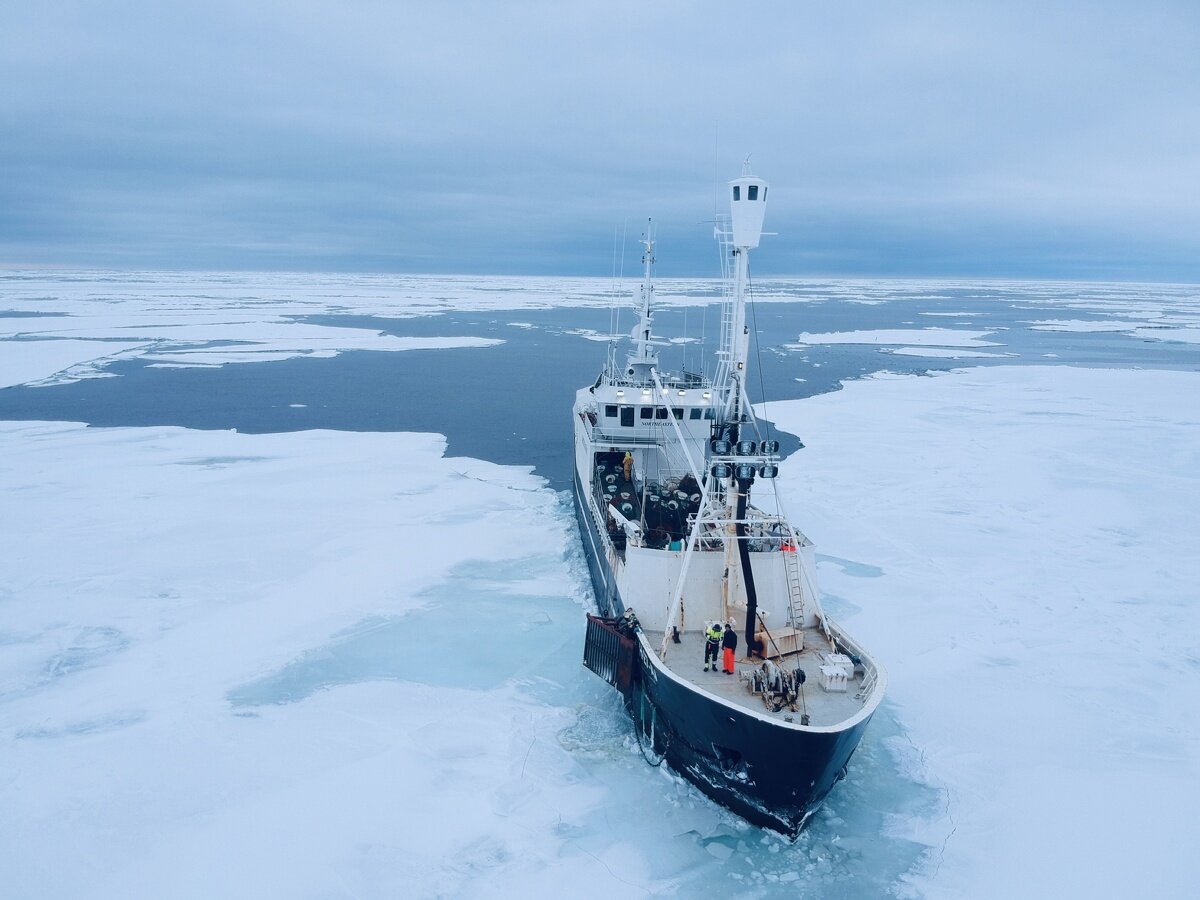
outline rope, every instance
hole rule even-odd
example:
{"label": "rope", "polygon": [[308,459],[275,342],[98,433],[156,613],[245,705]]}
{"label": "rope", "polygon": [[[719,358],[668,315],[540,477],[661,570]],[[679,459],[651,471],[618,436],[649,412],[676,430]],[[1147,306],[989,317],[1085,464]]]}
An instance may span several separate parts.
{"label": "rope", "polygon": [[752,278],[747,265],[747,283],[749,302],[753,324],[757,374],[760,385],[760,395],[763,406],[763,418],[766,429],[767,439],[771,438],[770,421],[767,417],[767,399],[765,391],[765,383],[763,377],[763,370],[759,332],[757,324],[757,309],[754,297]]}
{"label": "rope", "polygon": [[657,762],[652,762],[646,753],[642,740],[640,723],[635,722],[635,737],[641,754],[646,762],[653,767],[660,767],[665,760],[666,752],[669,741],[664,747],[664,751]]}

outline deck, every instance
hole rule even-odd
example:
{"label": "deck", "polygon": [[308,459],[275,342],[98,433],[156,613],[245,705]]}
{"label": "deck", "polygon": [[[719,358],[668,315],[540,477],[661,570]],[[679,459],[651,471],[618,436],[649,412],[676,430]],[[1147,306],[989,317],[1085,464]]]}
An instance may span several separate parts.
{"label": "deck", "polygon": [[[740,674],[761,666],[761,659],[749,660],[741,651],[745,636],[739,635],[739,651],[733,675],[725,674],[719,668],[715,671],[704,672],[704,638],[698,631],[680,634],[681,642],[669,644],[665,664],[673,673],[718,697],[759,713],[799,722],[801,713],[807,711],[812,726],[833,726],[850,718],[863,709],[864,701],[855,698],[864,684],[861,668],[849,683],[847,692],[831,692],[821,688],[819,668],[826,653],[830,652],[828,642],[820,631],[810,627],[804,631],[804,650],[772,660],[786,670],[792,670],[798,666],[806,671],[807,680],[803,687],[803,707],[798,700],[796,712],[785,706],[780,712],[772,712],[765,706],[761,695],[752,693]],[[663,633],[646,630],[644,635],[655,650],[661,645]]]}

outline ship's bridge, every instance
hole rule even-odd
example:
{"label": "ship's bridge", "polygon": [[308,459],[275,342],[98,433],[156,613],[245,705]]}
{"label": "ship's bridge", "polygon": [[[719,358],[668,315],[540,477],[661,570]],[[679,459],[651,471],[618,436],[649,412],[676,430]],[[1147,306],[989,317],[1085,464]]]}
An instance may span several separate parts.
{"label": "ship's bridge", "polygon": [[723,401],[708,380],[697,375],[662,381],[662,387],[638,382],[625,382],[619,379],[597,385],[592,392],[595,399],[596,427],[606,433],[620,436],[625,430],[668,424],[672,418],[681,422],[713,422]]}
{"label": "ship's bridge", "polygon": [[649,384],[608,374],[591,387],[580,391],[577,396],[576,465],[586,483],[591,480],[599,460],[610,461],[619,467],[625,453],[630,455],[635,479],[640,483],[664,482],[691,473],[696,480],[703,478],[707,444],[724,407],[725,395],[703,377],[690,375],[664,375]]}

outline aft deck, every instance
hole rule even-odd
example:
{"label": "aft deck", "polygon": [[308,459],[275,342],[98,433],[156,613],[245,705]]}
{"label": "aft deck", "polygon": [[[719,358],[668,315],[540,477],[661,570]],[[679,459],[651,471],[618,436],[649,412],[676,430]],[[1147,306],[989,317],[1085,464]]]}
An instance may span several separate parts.
{"label": "aft deck", "polygon": [[[821,686],[820,667],[824,661],[823,657],[831,651],[827,638],[816,628],[804,629],[804,649],[798,653],[789,653],[771,660],[788,672],[800,666],[805,672],[807,679],[802,692],[803,704],[798,697],[795,711],[786,705],[776,713],[766,706],[761,695],[753,693],[742,676],[761,666],[763,660],[747,658],[741,648],[745,641],[741,634],[734,675],[722,673],[719,665],[716,671],[704,671],[704,638],[700,632],[681,633],[679,644],[669,642],[665,664],[670,671],[709,693],[750,710],[787,721],[801,722],[801,715],[807,711],[810,726],[833,726],[845,721],[863,709],[866,698],[858,699],[863,694],[864,672],[861,666],[856,667],[854,677],[849,681],[845,692],[827,691]],[[655,650],[661,646],[663,632],[644,631],[645,636]]]}

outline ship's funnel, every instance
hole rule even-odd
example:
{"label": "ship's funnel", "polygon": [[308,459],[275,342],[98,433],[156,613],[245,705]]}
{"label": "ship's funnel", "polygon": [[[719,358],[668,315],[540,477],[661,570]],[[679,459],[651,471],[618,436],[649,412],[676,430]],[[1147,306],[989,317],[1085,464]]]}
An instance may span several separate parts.
{"label": "ship's funnel", "polygon": [[763,179],[747,175],[729,182],[733,247],[758,248],[763,225],[768,185]]}

